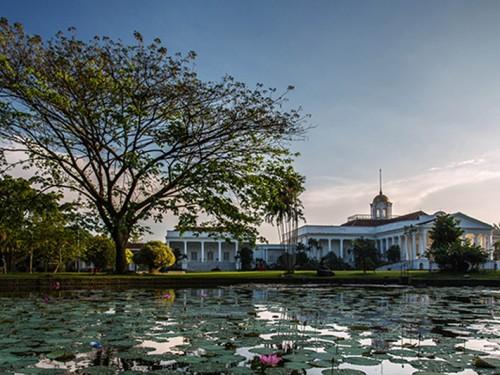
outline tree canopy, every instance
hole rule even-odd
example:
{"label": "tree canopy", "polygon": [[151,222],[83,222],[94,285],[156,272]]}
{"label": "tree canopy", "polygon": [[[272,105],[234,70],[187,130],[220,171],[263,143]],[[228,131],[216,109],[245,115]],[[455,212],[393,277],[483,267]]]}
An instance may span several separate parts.
{"label": "tree canopy", "polygon": [[146,265],[148,268],[150,273],[154,273],[158,272],[162,268],[169,267],[175,264],[176,260],[173,250],[167,245],[160,241],[151,241],[146,243],[142,249],[137,253],[133,256],[134,263]]}
{"label": "tree canopy", "polygon": [[442,214],[437,217],[430,232],[430,237],[433,242],[427,254],[427,256],[437,263],[442,270],[460,272],[471,271],[487,260],[488,256],[487,252],[479,246],[472,244],[468,239],[462,240],[463,231],[459,226],[458,221],[452,216],[448,214]]}
{"label": "tree canopy", "polygon": [[101,270],[106,270],[113,269],[115,257],[115,247],[113,242],[106,236],[98,235],[90,238],[87,242],[86,250],[84,256],[85,261],[93,263],[94,267]]}
{"label": "tree canopy", "polygon": [[53,192],[44,192],[33,187],[31,181],[25,179],[6,176],[0,179],[0,258],[4,269],[13,271],[20,269],[33,270],[34,265],[46,270],[50,268],[56,271],[64,267],[66,261],[78,259],[80,250],[79,237],[84,238],[86,231],[79,226],[80,217],[75,210],[75,205],[60,202],[61,195]]}
{"label": "tree canopy", "polygon": [[[20,164],[33,168],[44,185],[75,191],[95,211],[116,245],[116,272],[125,271],[125,247],[132,230],[149,218],[160,220],[167,211],[179,217],[178,229],[208,227],[247,240],[256,237],[258,226],[269,211],[276,210],[274,198],[291,187],[295,195],[302,190],[303,179],[290,167],[295,156],[289,150],[289,142],[303,135],[305,128],[305,117],[297,110],[285,110],[286,94],[292,87],[280,94],[259,84],[253,89],[227,75],[217,82],[200,80],[194,70],[195,53],[170,54],[158,38],[147,44],[139,33],[135,33],[135,44],[128,45],[108,37],[97,36],[91,41],[78,40],[74,29],[58,33],[47,42],[37,35],[27,35],[21,24],[11,24],[5,19],[0,19],[0,154],[7,158],[11,153],[19,153],[18,162],[7,164],[7,168]],[[290,204],[297,208],[297,199]]]}
{"label": "tree canopy", "polygon": [[353,243],[353,251],[355,267],[364,271],[368,270],[375,269],[379,263],[380,260],[378,251],[373,240],[366,239],[362,238],[357,238]]}

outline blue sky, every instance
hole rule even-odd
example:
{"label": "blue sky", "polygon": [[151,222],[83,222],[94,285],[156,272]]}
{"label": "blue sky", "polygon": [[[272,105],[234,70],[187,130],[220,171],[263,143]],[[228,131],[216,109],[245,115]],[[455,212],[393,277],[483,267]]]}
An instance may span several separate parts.
{"label": "blue sky", "polygon": [[[500,1],[354,1],[271,1],[74,1],[17,1],[0,3],[0,15],[23,23],[27,31],[47,37],[62,29],[75,25],[82,39],[101,33],[128,41],[135,29],[148,38],[160,37],[172,52],[193,50],[198,53],[197,70],[203,78],[214,80],[228,73],[251,85],[259,82],[282,90],[290,84],[297,88],[290,96],[290,106],[302,106],[312,117],[308,139],[292,146],[302,154],[296,166],[307,178],[307,191],[304,197],[307,221],[311,224],[340,224],[350,214],[368,212],[369,202],[378,189],[378,168],[384,168],[384,191],[394,203],[395,214],[420,209],[430,211],[461,211],[489,222],[500,222],[500,148]],[[172,219],[164,225],[154,225],[155,237],[160,238],[166,225],[172,227]],[[273,240],[274,231],[267,227],[262,230]]]}

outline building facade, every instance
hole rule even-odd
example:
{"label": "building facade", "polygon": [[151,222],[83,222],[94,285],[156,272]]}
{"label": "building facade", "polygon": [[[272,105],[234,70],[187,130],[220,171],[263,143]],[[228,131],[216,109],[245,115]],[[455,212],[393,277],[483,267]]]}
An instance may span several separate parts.
{"label": "building facade", "polygon": [[[437,216],[444,212],[438,212],[431,214],[419,211],[399,216],[392,215],[392,204],[387,196],[380,191],[370,205],[370,215],[354,215],[348,218],[346,222],[340,225],[306,225],[298,228],[298,241],[307,244],[311,239],[320,245],[313,249],[313,254],[318,260],[329,252],[333,252],[345,261],[352,264],[353,260],[352,246],[354,241],[359,238],[369,239],[374,241],[382,259],[386,258],[387,250],[394,245],[399,246],[401,253],[401,261],[410,269],[427,269],[431,266],[425,254],[431,243],[429,235]],[[492,260],[493,253],[493,226],[459,212],[451,214],[457,221],[464,233],[463,238],[468,239],[473,243],[480,246],[488,251]]]}
{"label": "building facade", "polygon": [[[354,215],[349,217],[346,222],[340,225],[305,225],[298,228],[297,239],[306,246],[313,239],[316,246],[312,247],[308,255],[318,260],[332,252],[349,264],[354,264],[353,244],[356,239],[362,238],[374,241],[382,259],[386,259],[388,249],[394,245],[399,245],[401,262],[407,269],[428,269],[432,266],[425,255],[431,244],[429,234],[436,218],[441,212],[430,214],[423,211],[418,211],[398,216],[392,214],[392,203],[380,188],[379,194],[375,196],[370,205],[370,214]],[[165,241],[173,248],[178,250],[184,257],[182,264],[183,269],[205,271],[214,269],[227,270],[236,270],[240,268],[239,250],[242,244],[234,240],[229,241],[210,233],[181,232],[168,230]],[[487,250],[492,260],[494,247],[493,226],[460,212],[451,214],[457,221],[464,233],[462,237]],[[262,261],[269,266],[276,264],[278,259],[285,251],[282,244],[259,244],[254,249],[254,260],[257,268]],[[394,270],[399,265],[392,265]],[[392,266],[385,266],[386,270]]]}
{"label": "building facade", "polygon": [[172,230],[168,230],[166,236],[166,242],[171,248],[176,249],[179,253],[183,255],[182,264],[182,268],[187,270],[208,271],[216,269],[225,270],[236,270],[240,268],[239,254],[239,250],[242,244],[237,241],[224,239],[229,236],[218,236],[212,233],[182,232]]}

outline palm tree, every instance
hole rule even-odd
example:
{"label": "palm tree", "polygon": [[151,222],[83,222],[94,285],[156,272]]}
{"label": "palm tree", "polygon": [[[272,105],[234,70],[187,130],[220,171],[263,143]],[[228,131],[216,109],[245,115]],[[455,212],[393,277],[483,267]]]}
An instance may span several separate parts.
{"label": "palm tree", "polygon": [[297,173],[290,167],[279,185],[279,187],[272,192],[267,209],[266,221],[277,226],[279,239],[285,247],[285,251],[287,255],[287,269],[288,273],[293,273],[295,262],[295,254],[297,243],[297,232],[299,220],[303,219],[303,206],[299,196],[304,190],[303,184],[305,178]]}

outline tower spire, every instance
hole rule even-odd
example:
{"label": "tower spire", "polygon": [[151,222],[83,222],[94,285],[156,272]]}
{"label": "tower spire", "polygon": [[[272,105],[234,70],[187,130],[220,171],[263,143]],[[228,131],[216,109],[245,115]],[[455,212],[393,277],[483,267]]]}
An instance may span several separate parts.
{"label": "tower spire", "polygon": [[382,169],[379,169],[379,189],[381,196],[382,194]]}

